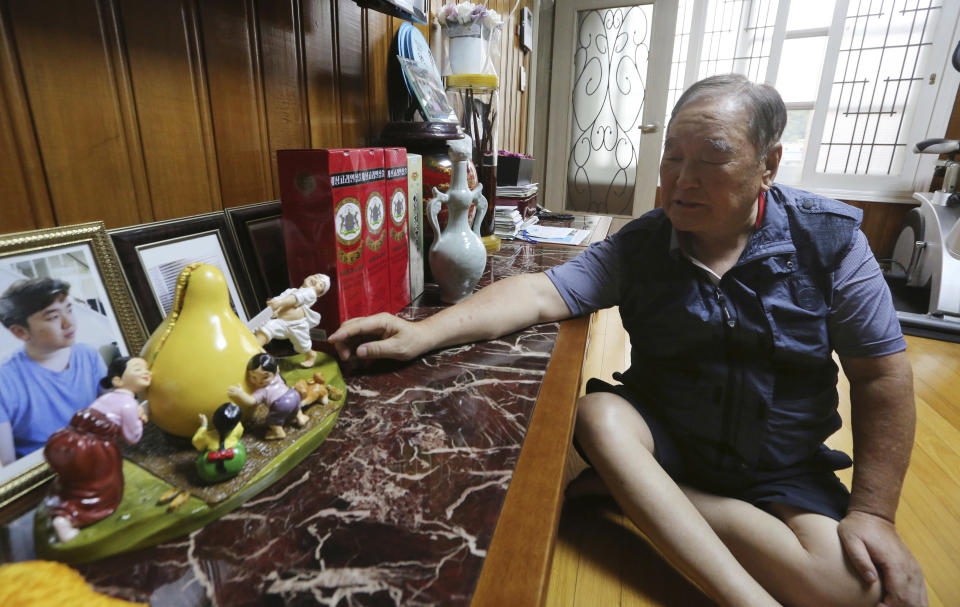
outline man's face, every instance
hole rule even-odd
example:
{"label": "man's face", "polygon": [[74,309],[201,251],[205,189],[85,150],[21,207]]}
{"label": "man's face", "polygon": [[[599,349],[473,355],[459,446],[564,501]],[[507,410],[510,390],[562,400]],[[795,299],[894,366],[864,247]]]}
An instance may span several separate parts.
{"label": "man's face", "polygon": [[780,155],[779,145],[763,160],[758,159],[758,151],[749,138],[747,112],[742,103],[731,96],[695,99],[680,110],[668,128],[660,170],[662,202],[665,213],[678,231],[684,231],[700,237],[719,238],[734,236],[749,231],[755,222],[757,197],[762,187],[772,185]]}
{"label": "man's face", "polygon": [[13,334],[37,349],[50,352],[72,346],[75,342],[76,326],[75,319],[71,302],[66,295],[60,295],[55,301],[43,309],[34,313],[27,318],[27,328],[16,325],[10,329]]}

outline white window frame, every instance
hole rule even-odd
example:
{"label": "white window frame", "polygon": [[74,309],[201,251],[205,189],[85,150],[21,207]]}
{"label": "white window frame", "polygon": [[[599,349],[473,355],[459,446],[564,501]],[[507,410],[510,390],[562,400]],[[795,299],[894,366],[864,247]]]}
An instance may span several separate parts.
{"label": "white window frame", "polygon": [[[960,74],[949,64],[952,51],[960,39],[960,2],[941,1],[936,28],[922,73],[927,74],[918,91],[912,114],[904,117],[905,137],[908,151],[899,174],[877,175],[830,174],[815,171],[829,108],[830,91],[836,68],[849,0],[837,0],[830,27],[786,32],[786,23],[791,0],[780,0],[764,82],[775,85],[784,39],[827,35],[827,45],[817,98],[814,103],[790,103],[788,109],[813,109],[814,113],[805,151],[800,181],[795,186],[839,199],[887,202],[910,202],[913,191],[927,191],[938,158],[933,155],[912,153],[912,145],[920,140],[944,136],[960,81]],[[684,90],[696,81],[702,56],[707,0],[693,0],[693,14],[684,74]],[[736,56],[744,56],[747,49],[740,48]],[[746,44],[747,37],[741,37],[741,44]]]}

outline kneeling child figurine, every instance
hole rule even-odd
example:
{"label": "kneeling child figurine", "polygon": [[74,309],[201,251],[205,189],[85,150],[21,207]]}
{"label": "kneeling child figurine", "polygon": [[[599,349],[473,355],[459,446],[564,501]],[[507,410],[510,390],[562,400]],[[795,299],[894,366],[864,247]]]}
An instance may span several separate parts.
{"label": "kneeling child figurine", "polygon": [[288,386],[278,371],[278,363],[272,355],[265,353],[260,353],[253,356],[248,363],[246,377],[249,384],[256,390],[251,394],[246,392],[240,384],[227,388],[227,395],[235,403],[249,407],[261,404],[268,406],[269,410],[266,421],[267,426],[266,439],[283,439],[286,435],[283,426],[288,420],[302,428],[309,419],[301,410],[301,396],[295,389]]}

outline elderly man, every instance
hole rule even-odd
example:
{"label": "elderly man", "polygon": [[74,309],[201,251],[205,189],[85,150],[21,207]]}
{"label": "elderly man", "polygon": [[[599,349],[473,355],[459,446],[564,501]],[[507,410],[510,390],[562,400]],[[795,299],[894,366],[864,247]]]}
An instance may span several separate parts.
{"label": "elderly man", "polygon": [[[534,323],[554,321],[618,304],[633,346],[631,366],[615,386],[592,379],[579,405],[575,437],[579,448],[622,508],[673,565],[722,605],[925,605],[925,587],[919,566],[896,532],[894,517],[912,445],[915,420],[911,371],[891,299],[859,226],[861,211],[832,200],[774,184],[782,149],[779,140],[787,118],[783,102],[774,89],[729,74],[696,82],[677,102],[668,127],[661,170],[663,208],[648,213],[568,263],[544,273],[514,277],[494,283],[463,302],[415,324],[385,314],[348,321],[330,337],[342,357],[408,359],[435,348],[502,335]],[[849,457],[822,444],[838,427],[835,350],[850,381],[856,463],[851,495],[833,473],[851,464]],[[531,302],[528,307],[495,305],[506,298]]]}

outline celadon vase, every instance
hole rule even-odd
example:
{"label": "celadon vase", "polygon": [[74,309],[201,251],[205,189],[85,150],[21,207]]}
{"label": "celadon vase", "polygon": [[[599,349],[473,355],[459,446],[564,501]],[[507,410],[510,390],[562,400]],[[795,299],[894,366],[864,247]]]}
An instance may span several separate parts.
{"label": "celadon vase", "polygon": [[[479,185],[471,191],[467,184],[467,160],[454,160],[450,189],[445,194],[433,188],[433,197],[428,204],[428,215],[435,237],[429,253],[430,268],[439,287],[442,301],[448,303],[456,303],[469,296],[477,285],[486,264],[486,250],[480,237],[480,226],[487,209],[487,202]],[[449,218],[445,228],[441,231],[438,220],[438,215],[444,203],[448,207]],[[477,206],[472,229],[468,222],[468,213],[472,202]]]}

